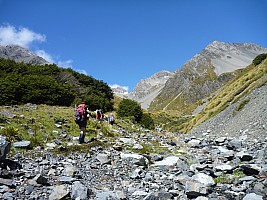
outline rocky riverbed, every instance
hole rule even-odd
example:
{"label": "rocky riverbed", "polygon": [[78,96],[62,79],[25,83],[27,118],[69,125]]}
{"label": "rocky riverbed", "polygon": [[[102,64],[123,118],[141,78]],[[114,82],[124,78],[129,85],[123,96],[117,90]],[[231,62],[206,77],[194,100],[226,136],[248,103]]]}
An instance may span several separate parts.
{"label": "rocky riverbed", "polygon": [[[159,136],[153,132],[136,133],[118,128],[117,131],[121,133],[121,137],[116,138],[116,142],[109,146],[95,146],[85,153],[72,152],[67,154],[53,154],[40,147],[26,151],[18,151],[12,158],[5,154],[4,148],[7,149],[6,141],[2,137],[1,148],[1,158],[0,199],[39,199],[47,199],[51,200],[62,199],[138,199],[154,200],[181,199],[213,200],[218,199],[235,199],[254,200],[266,199],[267,193],[267,140],[258,141],[245,139],[243,137],[237,138],[224,137],[216,138],[206,134],[201,138],[197,139],[193,136],[187,137],[177,134],[172,141],[168,136]],[[157,140],[166,150],[157,154],[143,155],[127,150],[126,146],[136,149],[141,149],[143,144],[151,144]],[[96,140],[109,143],[106,139],[99,136]],[[77,138],[73,138],[73,145],[78,145]],[[53,148],[61,148],[55,142]],[[88,141],[84,146],[88,145],[93,141]]]}

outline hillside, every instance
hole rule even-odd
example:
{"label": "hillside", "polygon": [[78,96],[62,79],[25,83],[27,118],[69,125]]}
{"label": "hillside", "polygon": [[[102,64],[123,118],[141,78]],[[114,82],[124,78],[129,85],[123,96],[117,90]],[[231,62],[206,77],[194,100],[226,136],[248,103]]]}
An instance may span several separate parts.
{"label": "hillside", "polygon": [[66,106],[74,105],[83,102],[89,105],[90,109],[94,110],[100,108],[106,111],[113,110],[113,95],[112,91],[108,85],[102,81],[98,81],[92,77],[81,74],[71,69],[64,69],[51,64],[38,65],[34,65],[22,62],[17,62],[1,58],[0,61],[0,105],[23,104],[30,103]]}
{"label": "hillside", "polygon": [[208,103],[200,113],[195,116],[189,122],[182,125],[182,130],[186,132],[190,131],[192,128],[197,127],[197,132],[204,129],[200,127],[205,127],[212,131],[212,127],[216,127],[216,134],[226,134],[239,135],[243,131],[247,131],[251,129],[251,126],[257,125],[256,131],[261,131],[260,137],[265,139],[265,128],[264,121],[266,121],[266,103],[267,97],[266,93],[267,73],[267,58],[261,63],[257,65],[252,64],[243,70],[241,74],[229,83],[219,92],[215,95],[211,97]]}
{"label": "hillside", "polygon": [[214,41],[182,66],[181,69],[177,70],[174,76],[169,77],[157,96],[150,99],[151,103],[148,110],[152,111],[167,110],[176,110],[187,114],[191,114],[201,101],[220,88],[226,83],[237,75],[238,69],[242,69],[249,65],[256,56],[262,53],[266,53],[267,49],[261,47],[255,44],[249,43],[239,44],[241,43],[227,43]]}

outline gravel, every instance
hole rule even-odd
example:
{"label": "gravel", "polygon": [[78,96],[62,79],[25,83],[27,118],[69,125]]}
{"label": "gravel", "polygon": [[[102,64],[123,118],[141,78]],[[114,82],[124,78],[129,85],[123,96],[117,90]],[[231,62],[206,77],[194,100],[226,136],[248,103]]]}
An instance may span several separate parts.
{"label": "gravel", "polygon": [[[191,131],[188,135],[193,135],[197,137],[201,137],[207,134],[219,137],[224,136],[234,137],[238,137],[244,139],[251,139],[264,140],[267,136],[267,83],[259,88],[257,88],[248,95],[242,98],[237,102],[229,106],[223,111],[214,117],[203,123]],[[246,100],[250,100],[241,110],[237,111],[236,109],[239,104]]]}

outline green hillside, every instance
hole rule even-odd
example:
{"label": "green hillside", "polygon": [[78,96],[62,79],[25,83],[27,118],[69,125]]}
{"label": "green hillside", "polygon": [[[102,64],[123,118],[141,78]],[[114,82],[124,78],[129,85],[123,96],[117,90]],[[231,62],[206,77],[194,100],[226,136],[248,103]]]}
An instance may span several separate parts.
{"label": "green hillside", "polygon": [[79,73],[69,68],[67,69],[59,67],[53,64],[39,65],[34,65],[23,63],[17,63],[11,60],[0,59],[0,105],[23,104],[27,103],[68,106],[77,104],[83,102],[89,105],[90,109],[93,110],[100,108],[106,111],[113,110],[113,93],[110,87],[105,83],[88,76]]}
{"label": "green hillside", "polygon": [[[254,59],[253,63],[243,70],[242,71],[239,76],[238,76],[225,86],[218,94],[211,98],[210,98],[209,102],[201,112],[192,118],[187,122],[179,126],[178,128],[180,131],[185,133],[190,131],[193,128],[205,121],[216,115],[222,111],[228,106],[238,101],[242,97],[246,96],[256,88],[264,85],[267,81],[267,59],[258,62],[260,55]],[[241,102],[239,106],[243,106],[246,102]],[[266,54],[264,58],[266,58]]]}

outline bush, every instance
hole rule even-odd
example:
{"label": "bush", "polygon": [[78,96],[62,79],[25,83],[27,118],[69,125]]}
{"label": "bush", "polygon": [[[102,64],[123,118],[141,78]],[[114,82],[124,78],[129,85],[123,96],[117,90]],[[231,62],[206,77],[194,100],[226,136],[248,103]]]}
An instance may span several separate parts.
{"label": "bush", "polygon": [[235,110],[237,111],[241,111],[239,110],[243,109],[243,107],[251,100],[248,98],[244,100],[238,104]]}
{"label": "bush", "polygon": [[3,129],[0,130],[0,134],[6,137],[7,141],[12,142],[19,140],[19,141],[22,140],[22,135],[20,134],[19,133],[18,129],[14,127],[10,126],[12,127],[7,127]]}
{"label": "bush", "polygon": [[141,124],[143,127],[151,130],[155,128],[153,119],[152,118],[150,115],[151,114],[145,113],[143,113],[141,120]]}
{"label": "bush", "polygon": [[117,113],[119,117],[129,117],[133,116],[136,122],[140,123],[143,115],[141,107],[136,101],[128,99],[124,99],[120,102]]}
{"label": "bush", "polygon": [[267,55],[267,54],[260,54],[257,56],[256,57],[252,62],[255,66],[260,64],[262,61],[266,59]]}

